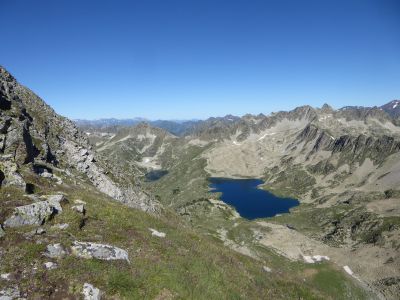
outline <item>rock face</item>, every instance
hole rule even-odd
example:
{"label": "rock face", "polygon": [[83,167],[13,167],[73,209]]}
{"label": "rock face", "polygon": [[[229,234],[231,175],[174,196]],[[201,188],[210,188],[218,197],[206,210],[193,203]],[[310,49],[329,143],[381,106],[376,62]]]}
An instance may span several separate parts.
{"label": "rock face", "polygon": [[48,200],[42,201],[27,205],[14,208],[14,214],[3,223],[4,227],[17,227],[27,225],[42,225],[46,220],[50,219],[55,215],[62,212],[62,208],[60,203],[65,199],[63,195],[53,195],[55,196],[50,196]]}
{"label": "rock face", "polygon": [[88,283],[84,283],[82,293],[84,296],[84,300],[100,300],[101,298],[101,293],[99,289]]}
{"label": "rock face", "polygon": [[28,89],[20,85],[10,73],[0,66],[0,185],[7,186],[13,185],[24,190],[27,186],[20,170],[28,167],[36,174],[47,180],[57,179],[59,183],[63,181],[53,173],[53,169],[69,170],[65,174],[79,173],[85,176],[102,192],[113,198],[130,206],[150,212],[156,212],[160,210],[160,205],[150,196],[142,191],[140,187],[126,184],[125,182],[115,182],[115,175],[112,179],[106,175],[104,163],[97,161],[86,136],[79,131],[73,122],[57,114],[41,99]]}
{"label": "rock face", "polygon": [[86,148],[81,147],[77,144],[70,141],[65,141],[63,145],[66,153],[68,154],[70,164],[76,166],[77,170],[87,175],[90,180],[100,191],[117,200],[129,206],[153,213],[160,210],[160,206],[157,202],[153,200],[145,193],[139,189],[132,186],[124,189],[121,188],[117,185],[107,176],[105,174],[104,170],[96,164],[93,154]]}
{"label": "rock face", "polygon": [[53,258],[61,258],[67,255],[67,253],[63,246],[61,244],[57,243],[58,244],[51,244],[47,246],[46,251],[44,254],[46,257]]}
{"label": "rock face", "polygon": [[0,290],[0,300],[7,300],[16,299],[20,298],[20,292],[18,288],[18,287],[14,286],[16,287],[11,287]]}
{"label": "rock face", "polygon": [[81,242],[75,241],[71,247],[72,253],[75,256],[88,259],[95,258],[103,260],[124,260],[129,261],[128,253],[124,250],[120,248],[113,246],[104,244],[100,244],[87,242]]}

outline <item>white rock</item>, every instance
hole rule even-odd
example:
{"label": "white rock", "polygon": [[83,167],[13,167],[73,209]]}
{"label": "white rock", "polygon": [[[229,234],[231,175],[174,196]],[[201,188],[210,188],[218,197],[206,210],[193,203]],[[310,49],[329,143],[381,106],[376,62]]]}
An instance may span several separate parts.
{"label": "white rock", "polygon": [[127,251],[117,247],[105,244],[101,244],[86,242],[81,242],[75,241],[71,248],[72,252],[75,256],[88,259],[95,258],[103,260],[125,260],[129,262],[129,259]]}
{"label": "white rock", "polygon": [[0,274],[0,278],[4,280],[10,280],[11,273],[2,273],[4,274]]}
{"label": "white rock", "polygon": [[84,296],[84,300],[97,300],[101,299],[101,293],[99,289],[88,283],[84,283],[82,293]]}
{"label": "white rock", "polygon": [[85,213],[85,208],[83,204],[79,204],[81,205],[75,205],[71,207],[71,209],[83,214]]}
{"label": "white rock", "polygon": [[40,176],[44,178],[52,178],[53,176],[53,174],[46,171],[40,174]]}
{"label": "white rock", "polygon": [[152,232],[152,236],[156,236],[162,238],[163,238],[167,235],[165,233],[157,231],[157,230],[150,228],[148,229]]}
{"label": "white rock", "polygon": [[79,199],[77,199],[73,201],[75,202],[73,203],[77,204],[81,204],[85,205],[86,203],[86,202]]}
{"label": "white rock", "polygon": [[46,231],[46,230],[40,227],[41,228],[36,229],[35,234],[40,235],[45,233]]}
{"label": "white rock", "polygon": [[51,226],[54,228],[61,229],[59,230],[64,230],[68,228],[69,226],[69,224],[67,223],[61,223],[63,224],[58,224]]}
{"label": "white rock", "polygon": [[266,266],[263,266],[263,269],[264,271],[269,273],[272,272],[272,269]]}
{"label": "white rock", "polygon": [[52,262],[46,262],[45,264],[44,262],[44,267],[45,265],[46,269],[50,270],[55,269],[57,268],[57,264]]}

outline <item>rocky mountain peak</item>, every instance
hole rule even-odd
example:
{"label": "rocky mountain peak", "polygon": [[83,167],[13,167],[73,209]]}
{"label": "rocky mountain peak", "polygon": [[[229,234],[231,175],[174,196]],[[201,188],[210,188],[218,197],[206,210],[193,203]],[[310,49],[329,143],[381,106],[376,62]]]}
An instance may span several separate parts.
{"label": "rocky mountain peak", "polygon": [[2,66],[0,64],[0,80],[8,81],[9,82],[16,81],[14,77]]}
{"label": "rocky mountain peak", "polygon": [[106,165],[97,159],[89,144],[86,136],[80,132],[73,122],[57,114],[41,99],[31,91],[18,83],[8,71],[1,67],[0,72],[0,153],[1,157],[0,176],[2,185],[12,185],[26,190],[27,177],[31,178],[45,174],[48,178],[52,178],[52,174],[56,169],[69,176],[75,173],[86,176],[88,180],[102,192],[116,200],[147,211],[157,211],[156,204],[137,185],[133,186],[125,182],[117,183],[106,175]]}
{"label": "rocky mountain peak", "polygon": [[326,103],[325,102],[321,108],[321,112],[326,113],[331,113],[335,110],[328,104]]}
{"label": "rocky mountain peak", "polygon": [[380,108],[394,118],[396,118],[400,117],[400,100],[393,100],[388,103],[384,105],[383,104]]}

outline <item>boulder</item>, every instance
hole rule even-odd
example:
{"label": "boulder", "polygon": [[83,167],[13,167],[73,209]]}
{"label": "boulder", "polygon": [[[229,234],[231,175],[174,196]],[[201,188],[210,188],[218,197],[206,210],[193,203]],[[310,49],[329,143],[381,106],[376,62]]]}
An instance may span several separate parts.
{"label": "boulder", "polygon": [[56,269],[58,267],[56,263],[51,262],[48,262],[44,263],[45,268],[49,270]]}
{"label": "boulder", "polygon": [[4,274],[0,274],[0,279],[4,280],[9,281],[11,276],[11,273],[2,273]]}
{"label": "boulder", "polygon": [[48,201],[56,203],[64,203],[68,202],[64,195],[62,194],[57,194],[53,195],[50,195],[46,196],[47,200]]}
{"label": "boulder", "polygon": [[163,238],[167,235],[165,233],[157,231],[157,230],[150,228],[148,229],[152,232],[152,236],[156,236],[162,238]]}
{"label": "boulder", "polygon": [[75,205],[70,208],[74,210],[77,212],[82,213],[80,214],[85,214],[86,211],[84,205],[82,204],[78,205]]}
{"label": "boulder", "polygon": [[53,174],[49,172],[47,170],[42,173],[40,173],[40,176],[44,178],[52,178],[53,176]]}
{"label": "boulder", "polygon": [[2,181],[2,185],[7,186],[14,186],[25,190],[26,184],[24,180],[18,171],[18,167],[16,163],[10,160],[12,159],[6,155],[2,155],[0,159],[2,162],[2,170],[4,177]]}
{"label": "boulder", "polygon": [[88,283],[84,283],[82,293],[84,296],[84,300],[97,300],[101,299],[101,293],[99,289]]}
{"label": "boulder", "polygon": [[75,256],[88,259],[95,258],[102,260],[125,260],[129,263],[129,259],[127,251],[117,247],[105,244],[101,244],[86,242],[81,242],[75,241],[71,247],[72,253]]}
{"label": "boulder", "polygon": [[33,230],[23,235],[27,238],[31,238],[35,236],[36,235],[41,235],[45,233],[46,231],[46,230],[40,227],[38,228]]}
{"label": "boulder", "polygon": [[76,204],[79,204],[86,205],[86,202],[79,199],[78,199],[74,200],[75,205]]}
{"label": "boulder", "polygon": [[50,219],[55,215],[62,212],[61,202],[65,200],[64,195],[53,195],[46,198],[49,200],[38,202],[23,206],[15,207],[13,215],[4,222],[4,227],[17,227],[27,225],[42,225],[46,220]]}
{"label": "boulder", "polygon": [[53,258],[61,258],[67,255],[67,253],[63,246],[61,244],[57,243],[58,244],[51,244],[47,246],[46,251],[44,254],[46,257]]}
{"label": "boulder", "polygon": [[0,300],[8,300],[20,298],[20,292],[17,286],[12,286],[14,287],[3,288],[5,289],[0,290]]}
{"label": "boulder", "polygon": [[266,266],[263,266],[263,271],[264,271],[268,273],[272,272],[272,269]]}

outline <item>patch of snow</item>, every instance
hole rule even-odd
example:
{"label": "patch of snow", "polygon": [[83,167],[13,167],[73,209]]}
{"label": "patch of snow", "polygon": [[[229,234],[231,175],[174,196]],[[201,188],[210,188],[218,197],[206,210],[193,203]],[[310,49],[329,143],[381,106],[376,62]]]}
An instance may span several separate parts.
{"label": "patch of snow", "polygon": [[400,103],[397,102],[393,105],[393,109],[395,109],[398,105]]}
{"label": "patch of snow", "polygon": [[162,238],[163,238],[167,235],[165,233],[157,231],[157,230],[150,228],[148,229],[152,232],[152,236],[156,236]]}
{"label": "patch of snow", "polygon": [[276,133],[277,132],[273,132],[271,133],[267,133],[263,135],[263,136],[258,139],[258,141],[262,140],[263,139],[267,136],[275,135]]}
{"label": "patch of snow", "polygon": [[329,261],[330,259],[328,256],[316,255],[312,257],[314,258],[313,259],[318,262],[323,261],[321,260],[325,260]]}
{"label": "patch of snow", "polygon": [[331,259],[327,256],[319,255],[309,256],[303,255],[303,260],[307,263],[311,263],[320,262],[324,260],[330,261],[329,260]]}
{"label": "patch of snow", "polygon": [[311,256],[307,256],[303,255],[303,258],[306,263],[312,263],[310,264],[314,263],[314,261]]}
{"label": "patch of snow", "polygon": [[236,141],[233,141],[233,144],[238,146],[242,145]]}
{"label": "patch of snow", "polygon": [[345,265],[347,266],[344,266],[343,268],[346,272],[347,273],[352,276],[354,276],[354,274],[352,270],[351,270],[349,266]]}
{"label": "patch of snow", "polygon": [[140,141],[144,140],[145,138],[146,140],[146,136],[142,134],[138,134],[140,135],[137,135],[137,139]]}

